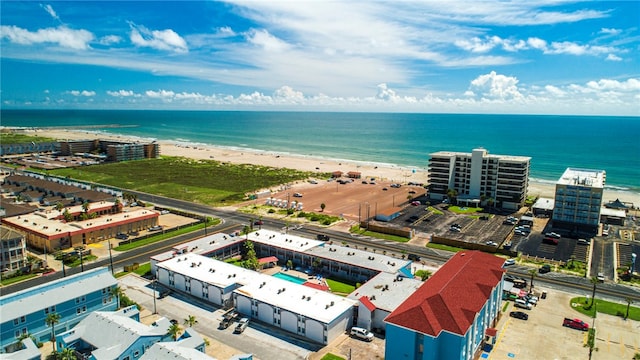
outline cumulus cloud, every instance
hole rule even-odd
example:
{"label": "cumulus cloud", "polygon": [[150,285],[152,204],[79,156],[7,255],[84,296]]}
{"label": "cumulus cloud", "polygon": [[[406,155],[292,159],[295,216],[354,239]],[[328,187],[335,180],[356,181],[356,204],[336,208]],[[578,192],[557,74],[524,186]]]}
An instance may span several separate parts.
{"label": "cumulus cloud", "polygon": [[477,37],[475,37],[469,40],[459,40],[454,42],[455,45],[465,50],[478,53],[483,53],[489,51],[494,48],[499,47],[506,51],[513,52],[525,49],[527,49],[527,43],[523,40],[519,40],[503,39],[497,36],[491,36],[484,39]]}
{"label": "cumulus cloud", "polygon": [[145,95],[151,98],[169,99],[174,97],[175,93],[174,92],[169,90],[169,91],[163,89],[158,91],[149,90],[145,92]]}
{"label": "cumulus cloud", "polygon": [[545,40],[535,37],[531,37],[527,39],[527,44],[532,47],[532,48],[541,50],[545,50],[547,46],[547,42]]}
{"label": "cumulus cloud", "polygon": [[114,91],[107,91],[107,94],[114,97],[139,97],[140,95],[135,93],[131,90],[127,90],[121,89],[122,90]]}
{"label": "cumulus cloud", "polygon": [[142,26],[138,26],[130,23],[131,28],[130,39],[133,44],[140,47],[147,47],[159,50],[171,51],[179,53],[184,53],[188,52],[188,47],[186,41],[172,29],[158,30],[149,30]]}
{"label": "cumulus cloud", "polygon": [[83,91],[75,90],[70,90],[72,91],[68,91],[67,93],[77,97],[79,96],[88,97],[92,97],[96,95],[96,92],[94,91],[82,90]]}
{"label": "cumulus cloud", "polygon": [[94,39],[94,35],[90,32],[86,30],[77,30],[71,29],[65,26],[61,26],[56,28],[50,28],[40,29],[34,32],[15,26],[8,26],[2,25],[0,28],[0,37],[5,38],[14,43],[25,45],[48,43],[56,44],[62,47],[80,50],[85,50],[90,48],[89,43]]}
{"label": "cumulus cloud", "polygon": [[520,92],[517,86],[518,82],[518,79],[514,77],[498,74],[494,71],[492,71],[488,74],[482,75],[471,81],[469,91],[470,91],[484,98],[499,99],[520,99],[524,96]]}
{"label": "cumulus cloud", "polygon": [[274,92],[274,97],[280,99],[280,100],[291,101],[299,103],[305,100],[304,93],[295,90],[289,86],[283,86]]}

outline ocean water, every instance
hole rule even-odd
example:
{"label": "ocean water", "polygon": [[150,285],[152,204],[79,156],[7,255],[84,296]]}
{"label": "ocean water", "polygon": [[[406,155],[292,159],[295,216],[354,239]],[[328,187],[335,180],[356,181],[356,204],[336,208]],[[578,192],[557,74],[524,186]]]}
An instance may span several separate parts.
{"label": "ocean water", "polygon": [[[640,193],[640,117],[504,115],[366,113],[190,111],[49,110],[1,110],[1,126],[35,127],[56,126],[62,127],[83,126],[96,126],[87,130],[147,138],[289,154],[339,160],[349,160],[379,164],[391,164],[419,170],[426,170],[430,152],[455,151],[468,152],[481,146],[493,154],[531,156],[531,181],[555,183],[567,167],[607,170],[607,188]],[[121,125],[121,127],[109,127],[105,125]]]}

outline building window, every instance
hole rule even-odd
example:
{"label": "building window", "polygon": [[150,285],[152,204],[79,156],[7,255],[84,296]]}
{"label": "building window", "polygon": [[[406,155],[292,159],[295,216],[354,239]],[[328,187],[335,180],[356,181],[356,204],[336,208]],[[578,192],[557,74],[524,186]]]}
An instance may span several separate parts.
{"label": "building window", "polygon": [[56,311],[56,307],[55,306],[51,306],[50,310],[51,312],[55,312]]}
{"label": "building window", "polygon": [[140,352],[139,351],[135,351],[133,354],[134,357],[136,358],[140,356]]}
{"label": "building window", "polygon": [[49,308],[45,308],[44,311],[45,315],[49,313]]}
{"label": "building window", "polygon": [[18,325],[19,323],[19,319],[14,319],[14,325]]}
{"label": "building window", "polygon": [[15,333],[15,338],[19,338],[21,335],[19,330],[16,330]]}
{"label": "building window", "polygon": [[22,323],[26,322],[26,317],[25,316],[21,316],[20,321]]}

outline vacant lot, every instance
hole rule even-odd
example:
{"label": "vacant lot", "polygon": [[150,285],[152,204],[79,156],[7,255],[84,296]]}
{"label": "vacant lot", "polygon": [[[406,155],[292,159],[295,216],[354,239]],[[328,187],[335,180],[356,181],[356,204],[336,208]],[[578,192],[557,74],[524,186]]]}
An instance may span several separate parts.
{"label": "vacant lot", "polygon": [[149,159],[98,165],[50,171],[50,174],[120,187],[203,204],[218,205],[242,201],[246,193],[256,191],[257,189],[268,188],[308,178],[314,173],[282,168],[274,168],[249,164],[237,165],[210,160],[195,160],[177,157],[163,157],[156,159]]}

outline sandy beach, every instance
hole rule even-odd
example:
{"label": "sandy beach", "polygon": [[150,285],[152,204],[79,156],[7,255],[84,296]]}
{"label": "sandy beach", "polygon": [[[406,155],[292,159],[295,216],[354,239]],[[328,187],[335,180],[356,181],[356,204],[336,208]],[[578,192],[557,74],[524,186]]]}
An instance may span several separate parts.
{"label": "sandy beach", "polygon": [[[428,173],[424,168],[428,160],[426,154],[424,167],[415,170],[398,166],[378,166],[352,161],[338,161],[301,156],[286,155],[269,152],[265,152],[238,150],[207,145],[174,142],[170,141],[159,141],[161,154],[168,156],[179,156],[196,159],[207,159],[238,164],[252,164],[295,169],[304,171],[319,172],[325,172],[341,171],[345,173],[351,171],[360,172],[364,178],[372,177],[382,181],[428,183]],[[113,135],[82,130],[66,129],[28,130],[32,135],[36,135],[68,140],[109,139],[123,141],[151,141],[155,139],[144,139]],[[610,190],[606,189],[603,197],[604,203],[618,199],[625,202],[633,203],[636,207],[640,206],[640,193],[635,193]],[[534,182],[530,182],[528,191],[530,195],[537,195],[541,197],[554,198],[554,184]]]}

